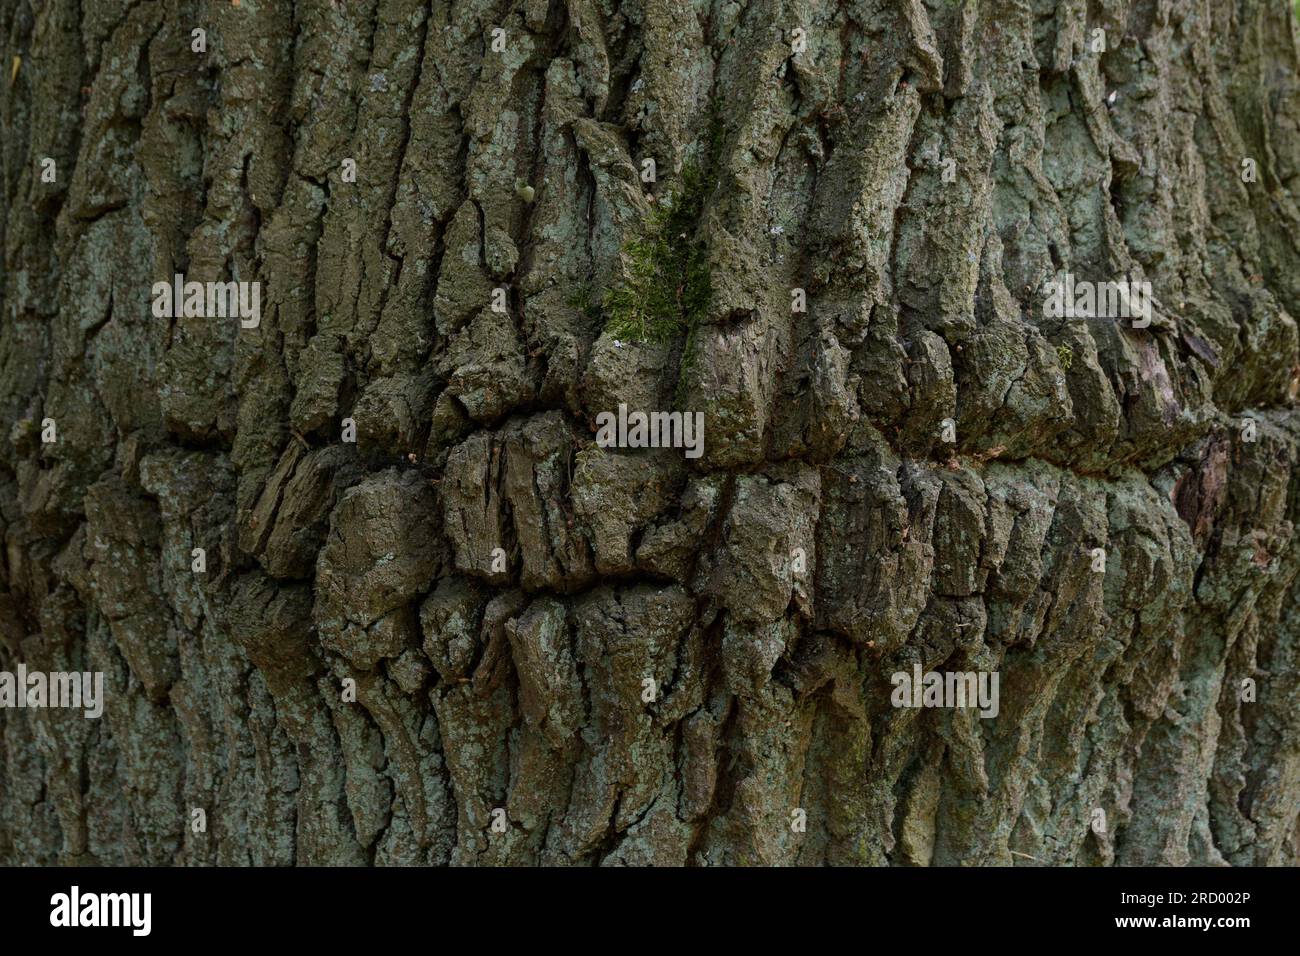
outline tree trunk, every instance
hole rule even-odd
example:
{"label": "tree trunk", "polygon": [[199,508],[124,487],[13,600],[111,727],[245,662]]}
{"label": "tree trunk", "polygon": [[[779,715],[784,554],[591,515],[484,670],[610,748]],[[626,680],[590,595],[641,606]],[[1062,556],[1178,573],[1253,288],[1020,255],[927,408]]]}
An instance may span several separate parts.
{"label": "tree trunk", "polygon": [[[434,0],[0,0],[3,280],[0,286],[0,668],[104,674],[102,717],[69,707],[0,709],[0,862],[31,864],[1293,864],[1300,860],[1300,345],[1300,57],[1295,15],[1284,0],[870,0],[835,4],[765,0]],[[1146,314],[1061,315],[1050,283],[1128,282],[1151,291]],[[618,411],[702,413],[703,433],[655,432],[679,447],[604,447]],[[999,683],[981,707],[919,706],[906,686],[933,673]],[[168,291],[174,278],[256,284],[258,310],[233,315]]]}

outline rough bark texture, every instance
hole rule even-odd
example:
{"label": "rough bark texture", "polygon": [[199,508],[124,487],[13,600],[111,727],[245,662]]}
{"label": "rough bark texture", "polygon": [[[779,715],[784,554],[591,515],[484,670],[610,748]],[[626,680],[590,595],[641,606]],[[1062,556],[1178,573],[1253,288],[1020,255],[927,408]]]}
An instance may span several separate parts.
{"label": "rough bark texture", "polygon": [[[0,710],[0,863],[235,864],[1294,864],[1300,856],[1300,407],[1300,84],[1295,17],[1286,0],[881,0],[850,2],[616,0],[0,0],[3,280],[0,284],[0,669],[104,671],[108,703],[100,721],[63,710]],[[1044,317],[1043,283],[1065,269],[1080,277],[1147,279],[1157,299],[1153,325]],[[705,455],[597,448],[593,420],[618,406],[705,412]],[[150,286],[175,275],[262,283],[262,322],[152,316]],[[891,707],[891,673],[922,668],[999,672],[1001,713]],[[643,342],[628,318],[647,295],[663,301]]]}

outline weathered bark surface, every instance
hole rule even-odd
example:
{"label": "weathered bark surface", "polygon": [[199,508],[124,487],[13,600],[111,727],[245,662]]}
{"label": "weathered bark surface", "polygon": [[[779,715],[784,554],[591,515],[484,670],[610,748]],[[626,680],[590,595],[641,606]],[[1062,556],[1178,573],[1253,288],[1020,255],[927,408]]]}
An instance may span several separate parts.
{"label": "weathered bark surface", "polygon": [[[0,0],[3,280],[0,284],[0,669],[105,671],[106,713],[0,709],[0,863],[1282,864],[1300,859],[1300,409],[1300,71],[1294,15],[1284,0],[870,0],[830,4],[771,0],[434,0]],[[1093,279],[1144,278],[1158,299],[1152,326],[1043,316],[1043,283],[1062,270]],[[592,422],[616,405],[705,412],[705,454],[598,449]],[[685,276],[668,276],[681,324],[652,341],[623,340],[605,295],[648,261],[708,282],[702,304]],[[152,316],[150,286],[175,275],[262,283],[262,322]],[[891,707],[890,675],[913,668],[998,671],[1001,713]],[[655,237],[664,208],[689,211],[689,227]]]}

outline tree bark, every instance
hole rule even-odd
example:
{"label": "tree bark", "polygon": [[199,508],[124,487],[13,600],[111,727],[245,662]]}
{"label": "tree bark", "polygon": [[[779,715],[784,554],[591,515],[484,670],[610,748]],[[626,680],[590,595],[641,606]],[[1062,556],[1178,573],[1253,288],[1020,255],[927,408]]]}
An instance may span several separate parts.
{"label": "tree bark", "polygon": [[[58,707],[0,709],[0,864],[1294,864],[1300,861],[1300,344],[1300,56],[1295,13],[1281,0],[868,0],[831,4],[774,0],[299,0],[0,0],[3,280],[0,284],[0,669],[104,673],[103,717]],[[1151,322],[1049,315],[1044,289],[1063,277],[1150,283]],[[601,447],[597,424],[619,409],[703,413],[703,450]],[[185,281],[259,283],[259,325],[208,315],[155,316],[153,286]],[[996,673],[999,709],[895,706],[896,673]]]}

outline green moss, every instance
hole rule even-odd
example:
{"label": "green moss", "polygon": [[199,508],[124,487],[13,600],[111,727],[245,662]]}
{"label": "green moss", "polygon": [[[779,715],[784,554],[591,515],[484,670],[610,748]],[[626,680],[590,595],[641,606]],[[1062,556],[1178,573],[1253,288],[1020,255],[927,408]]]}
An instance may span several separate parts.
{"label": "green moss", "polygon": [[623,248],[623,274],[606,293],[601,306],[608,318],[604,330],[615,338],[633,341],[668,341],[686,332],[690,345],[694,326],[707,312],[712,296],[712,284],[704,244],[696,237],[705,202],[717,179],[712,171],[720,135],[720,124],[713,122],[703,162],[685,164],[679,186],[651,211],[643,234],[629,241]]}
{"label": "green moss", "polygon": [[1072,347],[1066,344],[1062,344],[1057,347],[1057,353],[1062,369],[1067,371],[1072,367],[1073,353]]}
{"label": "green moss", "polygon": [[568,305],[581,313],[587,318],[593,321],[598,320],[601,314],[600,304],[594,300],[592,284],[587,283],[579,287],[567,300]]}

